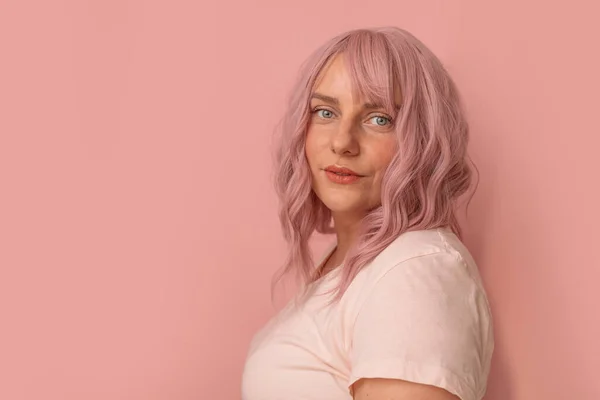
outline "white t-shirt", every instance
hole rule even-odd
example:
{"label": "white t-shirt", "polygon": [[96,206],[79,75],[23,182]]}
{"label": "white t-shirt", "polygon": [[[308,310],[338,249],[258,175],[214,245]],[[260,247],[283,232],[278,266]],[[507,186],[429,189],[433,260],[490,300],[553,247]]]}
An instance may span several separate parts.
{"label": "white t-shirt", "polygon": [[[328,306],[329,296],[322,295],[337,284],[339,268],[314,283],[312,295],[297,307],[292,301],[262,329],[255,336],[250,346],[242,381],[242,400],[352,400],[350,386],[360,378],[394,378],[441,387],[456,395],[462,400],[481,400],[485,392],[494,345],[492,318],[486,294],[475,262],[461,241],[449,229],[433,229],[403,233],[356,276],[339,302]],[[333,246],[323,259],[333,251]]]}

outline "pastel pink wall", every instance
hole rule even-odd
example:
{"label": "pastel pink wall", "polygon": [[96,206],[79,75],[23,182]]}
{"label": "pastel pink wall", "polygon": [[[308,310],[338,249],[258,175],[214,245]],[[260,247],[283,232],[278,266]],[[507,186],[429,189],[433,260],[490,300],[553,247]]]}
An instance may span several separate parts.
{"label": "pastel pink wall", "polygon": [[409,29],[424,41],[444,60],[463,92],[472,123],[472,152],[482,174],[480,189],[472,203],[466,240],[481,266],[495,314],[497,347],[487,400],[591,400],[600,398],[600,343],[598,224],[600,217],[599,106],[598,7],[589,2],[505,1],[301,1],[45,1],[1,0],[0,13],[0,400],[237,399],[245,350],[254,331],[270,316],[269,279],[284,254],[269,179],[269,140],[298,63],[322,40],[351,27],[392,24]]}

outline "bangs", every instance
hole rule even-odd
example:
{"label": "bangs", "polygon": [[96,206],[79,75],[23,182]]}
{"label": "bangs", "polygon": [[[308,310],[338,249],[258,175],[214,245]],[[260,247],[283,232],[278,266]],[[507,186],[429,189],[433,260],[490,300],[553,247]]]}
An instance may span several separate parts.
{"label": "bangs", "polygon": [[342,55],[351,77],[354,97],[383,108],[388,113],[395,118],[401,103],[401,90],[399,82],[398,69],[389,44],[384,35],[369,31],[357,31],[348,37],[344,47],[339,51]]}

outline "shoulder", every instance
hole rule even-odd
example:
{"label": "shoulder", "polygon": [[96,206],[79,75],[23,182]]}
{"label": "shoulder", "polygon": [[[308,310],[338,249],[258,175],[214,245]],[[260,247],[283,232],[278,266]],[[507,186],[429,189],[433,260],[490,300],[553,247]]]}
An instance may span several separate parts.
{"label": "shoulder", "polygon": [[370,312],[379,307],[396,309],[400,307],[405,308],[414,305],[414,312],[421,312],[420,306],[414,302],[421,301],[421,307],[430,301],[430,312],[443,313],[443,307],[433,308],[441,305],[449,299],[462,302],[463,312],[469,307],[475,306],[472,312],[483,315],[491,322],[491,311],[486,292],[477,265],[467,248],[456,235],[446,228],[406,232],[394,240],[372,261],[361,270],[351,283],[345,295],[344,305],[349,315],[350,320],[354,321],[361,313]]}
{"label": "shoulder", "polygon": [[444,388],[464,399],[480,399],[485,390],[494,344],[491,310],[476,265],[466,248],[454,234],[444,229],[408,232],[397,238],[357,275],[351,285],[352,293],[348,298],[349,323],[347,328],[352,338],[351,358],[353,367],[352,382],[367,377],[393,378],[426,383]]}
{"label": "shoulder", "polygon": [[470,281],[477,286],[482,286],[478,268],[468,249],[454,233],[448,229],[440,228],[427,230],[411,231],[402,234],[391,243],[356,276],[356,283],[368,291],[368,286],[373,285],[394,270],[396,275],[401,275],[402,271],[436,275],[451,272],[462,276],[463,280]]}

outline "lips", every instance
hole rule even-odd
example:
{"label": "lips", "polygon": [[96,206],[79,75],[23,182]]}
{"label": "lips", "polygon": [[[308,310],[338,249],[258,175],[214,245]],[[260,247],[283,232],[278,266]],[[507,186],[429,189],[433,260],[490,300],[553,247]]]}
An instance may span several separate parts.
{"label": "lips", "polygon": [[360,177],[363,176],[350,169],[345,167],[340,167],[333,165],[332,165],[325,168],[325,171],[341,176],[355,176]]}

